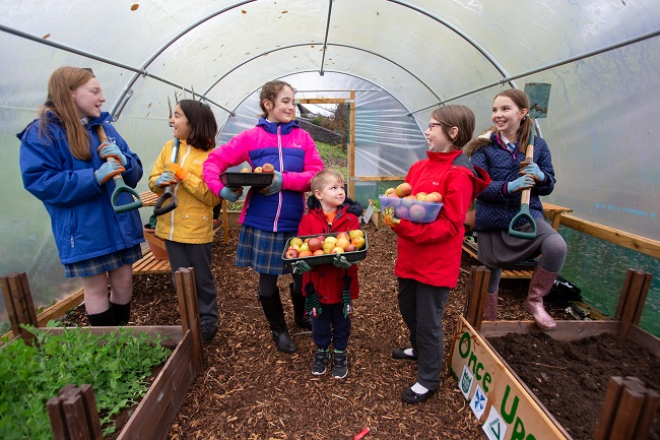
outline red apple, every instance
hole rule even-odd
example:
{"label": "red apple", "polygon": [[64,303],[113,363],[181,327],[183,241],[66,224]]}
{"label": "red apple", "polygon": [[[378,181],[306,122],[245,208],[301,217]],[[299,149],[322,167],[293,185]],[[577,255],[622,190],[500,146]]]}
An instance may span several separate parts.
{"label": "red apple", "polygon": [[323,241],[317,238],[311,238],[308,243],[309,249],[312,253],[316,251],[317,250],[322,249],[323,243]]}
{"label": "red apple", "polygon": [[274,167],[273,165],[269,163],[265,163],[262,167],[262,172],[265,173],[274,173]]}
{"label": "red apple", "polygon": [[326,238],[325,236],[321,235],[316,238],[318,239],[322,242],[324,242]]}
{"label": "red apple", "polygon": [[421,204],[415,204],[409,208],[409,214],[410,220],[411,220],[415,222],[419,222],[423,220],[426,215],[426,208]]}
{"label": "red apple", "polygon": [[354,244],[350,244],[345,248],[345,252],[353,252],[358,250],[357,246]]}
{"label": "red apple", "polygon": [[325,255],[325,253],[323,249],[319,249],[313,252],[313,256],[316,256]]}
{"label": "red apple", "polygon": [[298,252],[295,248],[290,248],[286,251],[285,256],[287,259],[291,259],[298,258],[299,253]]}
{"label": "red apple", "polygon": [[399,206],[401,207],[396,208],[395,212],[395,216],[400,219],[404,218],[407,219],[408,217],[408,208],[404,206]]}

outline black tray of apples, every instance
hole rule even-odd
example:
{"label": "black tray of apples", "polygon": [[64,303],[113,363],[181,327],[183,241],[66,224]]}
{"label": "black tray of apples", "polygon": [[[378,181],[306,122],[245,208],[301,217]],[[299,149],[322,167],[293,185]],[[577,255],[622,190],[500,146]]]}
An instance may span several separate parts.
{"label": "black tray of apples", "polygon": [[356,262],[365,259],[368,248],[368,240],[366,232],[358,229],[346,232],[335,233],[294,237],[290,238],[285,244],[282,258],[287,266],[290,268],[292,263],[303,260],[311,266],[316,266],[329,264],[333,264],[333,260],[338,253],[343,256],[350,262]]}

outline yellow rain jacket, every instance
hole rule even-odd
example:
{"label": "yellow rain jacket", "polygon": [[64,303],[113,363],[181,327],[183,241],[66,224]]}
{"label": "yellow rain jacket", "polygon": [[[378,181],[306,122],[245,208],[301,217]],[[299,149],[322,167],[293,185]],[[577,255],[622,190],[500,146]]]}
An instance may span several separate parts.
{"label": "yellow rain jacket", "polygon": [[[213,207],[222,201],[212,193],[202,179],[202,165],[212,150],[206,151],[187,145],[186,140],[181,140],[176,163],[182,167],[187,173],[184,179],[172,188],[178,200],[178,206],[170,212],[157,217],[156,235],[161,238],[176,242],[192,244],[202,244],[212,242],[213,238]],[[149,178],[149,188],[159,194],[163,194],[164,188],[156,187],[155,182],[171,162],[171,158],[174,140],[169,140],[164,146],[154,165]]]}

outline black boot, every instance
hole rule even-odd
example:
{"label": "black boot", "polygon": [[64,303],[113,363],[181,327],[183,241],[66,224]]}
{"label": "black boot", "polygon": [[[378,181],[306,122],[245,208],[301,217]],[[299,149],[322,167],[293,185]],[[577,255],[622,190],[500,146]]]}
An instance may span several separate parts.
{"label": "black boot", "polygon": [[111,309],[109,309],[103,312],[95,314],[88,314],[87,317],[91,326],[97,327],[106,326],[117,326],[116,321]]}
{"label": "black boot", "polygon": [[110,308],[118,326],[124,326],[129,324],[130,312],[130,306],[131,302],[129,300],[129,304],[121,305],[110,302]]}
{"label": "black boot", "polygon": [[280,298],[279,292],[269,297],[258,296],[260,301],[265,315],[269,323],[272,334],[272,337],[276,344],[278,349],[283,352],[290,353],[295,352],[297,348],[295,344],[288,333]]}
{"label": "black boot", "polygon": [[312,322],[310,317],[305,315],[305,299],[303,295],[302,291],[298,292],[294,291],[294,283],[290,283],[290,294],[294,310],[295,323],[298,327],[303,328],[308,330],[312,330]]}

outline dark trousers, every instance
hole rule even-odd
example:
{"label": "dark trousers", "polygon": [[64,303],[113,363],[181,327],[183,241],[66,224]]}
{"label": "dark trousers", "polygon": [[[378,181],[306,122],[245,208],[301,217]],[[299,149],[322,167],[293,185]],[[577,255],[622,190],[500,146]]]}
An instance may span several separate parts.
{"label": "dark trousers", "polygon": [[176,287],[175,272],[182,267],[190,267],[194,268],[196,286],[197,290],[198,307],[200,316],[200,323],[206,323],[217,324],[218,319],[217,293],[211,266],[211,257],[212,243],[200,244],[188,244],[165,240],[165,243],[168,254],[172,272],[172,281]]}
{"label": "dark trousers", "polygon": [[336,304],[321,304],[322,312],[316,318],[312,318],[312,330],[313,340],[319,349],[328,349],[331,342],[335,350],[346,350],[351,328],[351,322],[350,317],[344,317],[343,310],[343,302]]}
{"label": "dark trousers", "polygon": [[410,332],[410,341],[414,352],[418,357],[418,383],[431,390],[437,390],[440,385],[440,375],[442,366],[444,346],[442,321],[445,307],[449,293],[449,288],[432,286],[410,279],[398,278],[398,299],[399,307],[402,317]]}

